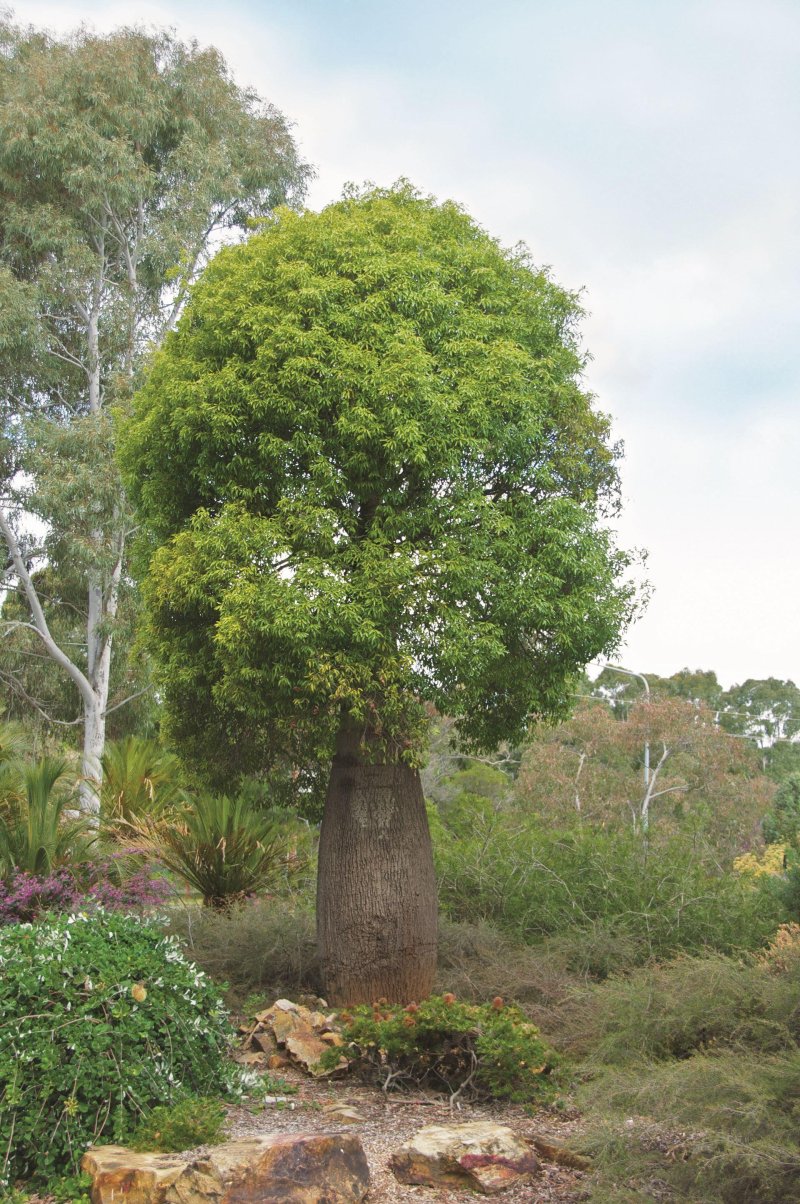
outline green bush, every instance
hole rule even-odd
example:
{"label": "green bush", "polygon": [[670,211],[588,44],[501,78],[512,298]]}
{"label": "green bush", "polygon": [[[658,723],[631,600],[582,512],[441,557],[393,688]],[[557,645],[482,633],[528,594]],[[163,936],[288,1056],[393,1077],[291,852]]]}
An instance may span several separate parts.
{"label": "green bush", "polygon": [[684,1058],[695,1051],[734,1046],[765,1054],[796,1047],[800,1039],[800,958],[790,959],[782,973],[775,972],[766,961],[742,960],[711,954],[698,957],[683,956],[670,962],[643,967],[628,976],[615,977],[576,993],[563,1010],[560,1038],[573,1052],[583,1052],[595,1063],[623,1066],[642,1058],[650,1060]]}
{"label": "green bush", "polygon": [[205,905],[222,910],[251,896],[279,886],[298,864],[294,852],[295,838],[290,827],[269,815],[252,809],[246,799],[200,794],[181,810],[163,819],[146,816],[127,821],[125,825],[133,844],[141,851],[160,863],[199,893]]}
{"label": "green bush", "polygon": [[[798,1141],[798,1112],[800,1108],[800,1052],[796,1049],[767,1057],[737,1050],[694,1055],[686,1060],[638,1064],[594,1079],[584,1092],[585,1101],[597,1118],[589,1138],[597,1172],[592,1200],[677,1199],[713,1204],[783,1204],[800,1201],[800,1145]],[[639,1194],[627,1196],[612,1188],[622,1180],[639,1188]]]}
{"label": "green bush", "polygon": [[772,808],[764,818],[762,825],[764,838],[767,843],[785,843],[797,845],[800,832],[800,774],[794,772],[784,779],[779,785],[774,797]]}
{"label": "green bush", "polygon": [[[476,1005],[458,1002],[453,994],[447,993],[404,1008],[389,1006],[383,999],[371,1006],[359,1006],[341,1014],[346,1052],[355,1069],[370,1079],[381,1082],[385,1090],[391,1086],[423,1087],[450,1094],[489,1098],[507,1098],[521,1103],[548,1094],[548,1076],[554,1065],[554,1055],[546,1049],[535,1026],[514,1006],[506,1006],[498,996],[491,1004]],[[326,1058],[335,1067],[342,1050],[334,1048]]]}
{"label": "green bush", "polygon": [[182,954],[177,942],[154,924],[130,915],[97,912],[47,918],[34,924],[11,925],[0,930],[0,1183],[26,1178],[40,1184],[76,1169],[86,1146],[99,1140],[124,1142],[154,1106],[176,1101],[189,1094],[218,1094],[233,1088],[235,1071],[224,1055],[233,1034],[214,987]]}
{"label": "green bush", "polygon": [[651,958],[714,949],[723,952],[759,948],[789,913],[774,882],[754,886],[704,860],[702,847],[684,834],[651,845],[631,832],[611,832],[587,828],[561,832],[542,829],[522,811],[499,808],[484,798],[465,797],[449,806],[444,819],[433,815],[432,827],[442,910],[452,921],[491,922],[517,941],[531,944],[567,935],[573,947],[572,969],[601,977],[617,968],[620,955],[626,965],[640,964]]}
{"label": "green bush", "polygon": [[560,1009],[560,1042],[573,1054],[582,1055],[578,1101],[585,1109],[591,1151],[597,1159],[591,1198],[601,1204],[616,1204],[641,1199],[683,1199],[704,1204],[775,1204],[800,1200],[800,1144],[797,1137],[800,1114],[800,929],[790,925],[780,930],[768,949],[758,957],[686,956],[582,989]]}
{"label": "green bush", "polygon": [[66,762],[45,756],[39,762],[18,766],[19,790],[10,789],[0,797],[0,875],[8,877],[19,871],[35,875],[45,875],[65,864],[75,867],[89,860],[95,835],[86,818],[68,818],[69,807],[74,804],[74,780],[68,775]]}
{"label": "green bush", "polygon": [[224,1140],[223,1127],[225,1112],[220,1100],[212,1097],[188,1097],[171,1104],[158,1105],[138,1124],[129,1143],[132,1148],[137,1150],[167,1152],[178,1152],[204,1145],[217,1144]]}

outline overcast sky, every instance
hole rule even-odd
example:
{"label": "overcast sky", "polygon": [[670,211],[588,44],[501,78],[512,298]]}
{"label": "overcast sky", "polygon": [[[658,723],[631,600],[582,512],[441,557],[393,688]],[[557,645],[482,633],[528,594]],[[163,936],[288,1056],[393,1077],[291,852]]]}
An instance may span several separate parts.
{"label": "overcast sky", "polygon": [[124,23],[164,26],[221,49],[239,83],[252,85],[291,119],[304,154],[318,170],[308,201],[314,209],[338,198],[345,181],[389,183],[404,175],[422,190],[460,202],[492,234],[508,245],[523,240],[562,285],[584,291],[586,344],[593,357],[587,380],[624,443],[622,544],[646,548],[653,599],[618,658],[631,669],[669,674],[683,667],[715,669],[725,686],[752,677],[800,678],[800,521],[800,295],[800,4],[793,0],[606,0],[471,0],[300,0],[148,3],[34,2],[16,8],[16,19],[63,32],[84,21],[102,32]]}

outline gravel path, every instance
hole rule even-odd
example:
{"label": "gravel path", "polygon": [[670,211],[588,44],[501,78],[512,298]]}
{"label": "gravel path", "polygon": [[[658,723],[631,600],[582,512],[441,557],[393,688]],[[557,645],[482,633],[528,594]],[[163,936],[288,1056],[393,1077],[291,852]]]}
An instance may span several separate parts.
{"label": "gravel path", "polygon": [[[320,1082],[303,1077],[298,1071],[281,1072],[298,1090],[285,1101],[266,1105],[263,1110],[255,1113],[241,1108],[229,1108],[228,1129],[229,1137],[242,1137],[268,1133],[353,1131],[360,1137],[368,1160],[371,1179],[370,1204],[401,1204],[407,1200],[422,1204],[464,1204],[482,1198],[471,1191],[403,1185],[396,1180],[388,1165],[390,1154],[424,1125],[462,1123],[475,1120],[489,1120],[510,1126],[520,1137],[538,1137],[555,1145],[569,1147],[577,1129],[577,1121],[545,1112],[532,1116],[520,1106],[508,1104],[466,1104],[452,1111],[447,1102],[432,1096],[394,1093],[386,1096],[380,1090],[344,1082]],[[535,1180],[507,1189],[497,1198],[507,1204],[545,1204],[552,1201],[567,1204],[587,1199],[587,1175],[582,1172],[543,1160]],[[353,1109],[360,1117],[343,1122],[339,1107]]]}

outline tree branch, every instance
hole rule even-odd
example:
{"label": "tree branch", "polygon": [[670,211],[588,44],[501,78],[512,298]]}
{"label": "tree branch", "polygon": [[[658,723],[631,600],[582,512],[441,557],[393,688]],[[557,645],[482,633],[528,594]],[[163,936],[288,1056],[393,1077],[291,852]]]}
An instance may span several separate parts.
{"label": "tree branch", "polygon": [[646,792],[641,805],[640,813],[643,831],[647,831],[649,820],[649,807],[650,803],[655,796],[654,787],[659,774],[670,753],[670,749],[663,743],[663,752],[655,768],[652,772],[647,787]]}
{"label": "tree branch", "polygon": [[106,716],[141,696],[151,691],[153,685],[149,684],[148,685],[130,695],[121,701],[106,709],[103,713]]}
{"label": "tree branch", "polygon": [[39,636],[52,659],[63,669],[76,685],[85,704],[89,707],[96,706],[96,700],[89,680],[58,645],[50,632],[36,589],[22,556],[18,542],[5,514],[0,510],[0,530],[4,537],[18,577],[24,589],[33,620],[33,624],[28,624]]}
{"label": "tree branch", "polygon": [[11,690],[15,693],[28,705],[32,707],[50,724],[68,727],[83,723],[83,716],[79,716],[73,720],[67,721],[55,718],[48,714],[38,702],[24,688],[13,674],[0,672],[0,680],[4,680]]}

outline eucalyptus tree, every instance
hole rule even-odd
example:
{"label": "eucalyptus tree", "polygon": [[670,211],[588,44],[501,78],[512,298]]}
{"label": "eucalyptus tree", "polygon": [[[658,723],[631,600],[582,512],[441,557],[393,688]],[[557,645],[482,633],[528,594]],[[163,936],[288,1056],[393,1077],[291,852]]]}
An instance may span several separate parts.
{"label": "eucalyptus tree", "polygon": [[[250,216],[269,214],[276,204],[301,197],[307,175],[282,114],[233,82],[219,52],[131,28],[101,37],[82,30],[66,40],[5,24],[0,29],[0,318],[3,490],[0,527],[9,552],[5,575],[23,594],[28,617],[5,620],[4,630],[23,631],[45,652],[76,693],[83,719],[83,808],[96,811],[113,649],[132,520],[115,464],[113,407],[124,409],[146,348],[176,322],[191,283],[221,236],[245,230]],[[49,626],[34,572],[44,557],[52,574],[80,575],[84,600],[82,647],[62,646]],[[26,534],[26,515],[36,517],[40,541]]]}
{"label": "eucalyptus tree", "polygon": [[632,604],[626,565],[602,519],[616,504],[617,468],[608,423],[582,387],[577,300],[534,267],[524,251],[505,251],[453,203],[438,205],[404,185],[352,194],[318,214],[282,212],[243,246],[222,250],[206,270],[180,322],[155,359],[122,442],[123,462],[143,527],[142,555],[149,626],[171,738],[215,774],[257,769],[286,757],[299,766],[323,756],[332,764],[322,825],[318,883],[318,934],[327,992],[336,1001],[419,998],[430,990],[436,955],[436,894],[428,826],[418,770],[430,706],[455,719],[466,746],[478,750],[521,739],[532,717],[565,713],[574,677],[586,662],[615,646]]}

